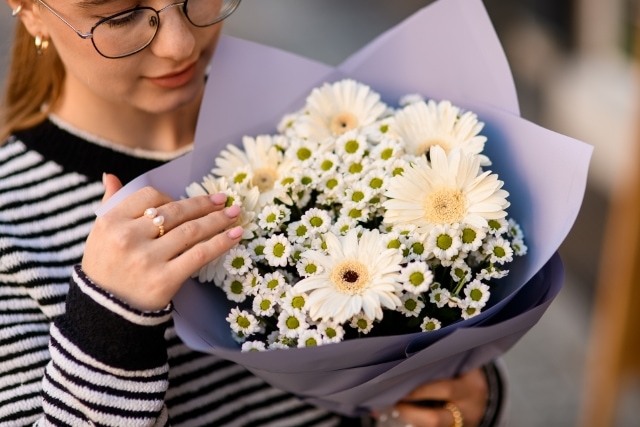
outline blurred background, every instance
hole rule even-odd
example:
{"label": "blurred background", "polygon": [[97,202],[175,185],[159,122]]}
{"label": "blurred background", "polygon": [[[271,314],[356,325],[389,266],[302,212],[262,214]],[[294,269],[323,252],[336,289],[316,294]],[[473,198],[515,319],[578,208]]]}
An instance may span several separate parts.
{"label": "blurred background", "polygon": [[[595,146],[583,207],[575,225],[560,251],[567,270],[566,285],[543,318],[505,357],[509,373],[510,427],[616,426],[629,427],[638,425],[635,413],[640,402],[638,317],[631,303],[640,292],[633,288],[638,247],[640,243],[638,207],[637,148],[636,106],[638,98],[635,60],[638,0],[484,0],[514,74],[523,117],[550,129]],[[244,0],[239,9],[225,24],[225,33],[279,47],[335,66],[374,37],[432,1],[426,0]],[[0,17],[0,81],[4,80],[14,24],[8,6],[2,3]]]}

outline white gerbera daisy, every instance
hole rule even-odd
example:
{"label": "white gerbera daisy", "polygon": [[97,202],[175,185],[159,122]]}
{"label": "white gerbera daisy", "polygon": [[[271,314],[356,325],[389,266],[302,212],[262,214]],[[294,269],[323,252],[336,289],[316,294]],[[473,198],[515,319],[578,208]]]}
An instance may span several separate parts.
{"label": "white gerbera daisy", "polygon": [[227,150],[223,150],[215,162],[216,166],[211,172],[219,176],[233,176],[237,169],[245,168],[250,176],[250,187],[259,189],[260,194],[259,201],[260,207],[277,199],[287,203],[289,199],[285,187],[279,184],[281,179],[290,172],[294,164],[293,159],[282,156],[275,144],[277,136],[262,135],[255,138],[244,136],[243,141],[244,151],[232,145],[227,146]]}
{"label": "white gerbera daisy", "polygon": [[391,178],[386,195],[389,199],[382,204],[387,210],[384,218],[385,222],[395,224],[415,224],[420,232],[428,233],[436,224],[455,224],[460,223],[483,229],[488,227],[488,221],[505,217],[509,203],[506,199],[509,193],[501,189],[503,182],[497,179],[497,175],[486,172],[479,174],[479,161],[477,157],[466,156],[459,150],[454,150],[448,156],[440,146],[434,146],[431,150],[431,164],[423,157],[417,158],[414,164],[399,175]]}
{"label": "white gerbera daisy", "polygon": [[362,236],[358,239],[358,230],[352,230],[345,236],[339,237],[331,233],[326,234],[325,240],[327,248],[326,253],[312,250],[306,252],[301,256],[311,259],[323,268],[322,273],[303,279],[294,286],[297,290],[308,293],[309,312],[312,319],[334,320],[341,323],[362,312],[371,319],[381,319],[383,315],[382,308],[394,309],[401,303],[395,292],[400,288],[397,282],[402,257],[397,251],[387,249],[378,231],[363,231]]}
{"label": "white gerbera daisy", "polygon": [[302,123],[306,124],[308,138],[321,141],[329,137],[335,137],[351,130],[365,127],[375,122],[386,111],[386,105],[380,101],[380,96],[365,85],[350,79],[346,79],[332,84],[325,83],[322,87],[313,89],[306,102],[306,110],[308,114],[302,118]]}
{"label": "white gerbera daisy", "polygon": [[390,126],[391,132],[405,141],[407,153],[419,156],[428,153],[433,146],[440,146],[448,153],[457,148],[461,149],[465,154],[480,156],[480,165],[485,166],[492,164],[482,152],[487,138],[479,134],[485,124],[478,121],[476,115],[471,112],[462,113],[460,109],[454,106],[448,101],[435,102],[431,100],[427,102],[417,102],[411,103],[396,113],[395,119]]}

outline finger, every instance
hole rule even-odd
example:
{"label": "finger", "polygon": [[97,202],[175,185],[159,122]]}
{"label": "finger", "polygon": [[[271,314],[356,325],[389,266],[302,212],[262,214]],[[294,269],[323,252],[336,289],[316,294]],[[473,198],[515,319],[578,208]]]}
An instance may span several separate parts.
{"label": "finger", "polygon": [[[182,249],[190,246],[223,230],[233,223],[226,220],[231,218],[235,221],[240,213],[240,209],[237,205],[225,208],[226,197],[223,193],[212,196],[199,196],[168,203],[156,208],[150,208],[145,211],[139,222],[149,222],[150,225],[144,225],[150,238],[158,237],[160,225],[162,225],[162,234],[167,234],[172,230],[180,227],[187,228],[180,231],[187,236],[181,237]],[[225,217],[219,218],[209,218],[203,226],[200,235],[190,228],[194,224],[187,224],[191,221],[197,220],[219,211],[223,211]]]}
{"label": "finger", "polygon": [[114,195],[117,191],[121,189],[123,185],[117,176],[111,174],[103,173],[102,181],[105,188],[105,192],[102,199],[102,204],[103,204]]}
{"label": "finger", "polygon": [[172,274],[175,281],[183,281],[190,277],[193,272],[197,271],[210,262],[222,256],[239,242],[241,239],[243,231],[242,227],[236,226],[205,241],[198,243],[169,262],[170,269],[168,274]]}
{"label": "finger", "polygon": [[447,409],[441,408],[426,409],[407,404],[398,404],[396,408],[399,412],[400,417],[409,424],[415,427],[449,427],[454,426],[455,421],[451,412]]}

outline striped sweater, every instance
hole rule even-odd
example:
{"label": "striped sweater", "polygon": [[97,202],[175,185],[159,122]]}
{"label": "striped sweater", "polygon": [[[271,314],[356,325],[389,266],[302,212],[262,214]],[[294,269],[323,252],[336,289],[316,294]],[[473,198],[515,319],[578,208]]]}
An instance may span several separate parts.
{"label": "striped sweater", "polygon": [[[170,310],[140,313],[93,284],[77,265],[81,260],[85,240],[92,226],[104,189],[101,183],[102,172],[114,173],[126,182],[167,160],[156,158],[145,153],[121,151],[50,120],[33,128],[16,134],[0,147],[0,425],[92,425],[125,426],[167,425],[184,426],[335,426],[341,423],[340,417],[308,405],[288,394],[273,388],[238,365],[188,349],[174,332]],[[356,420],[342,420],[347,425],[358,425]]]}

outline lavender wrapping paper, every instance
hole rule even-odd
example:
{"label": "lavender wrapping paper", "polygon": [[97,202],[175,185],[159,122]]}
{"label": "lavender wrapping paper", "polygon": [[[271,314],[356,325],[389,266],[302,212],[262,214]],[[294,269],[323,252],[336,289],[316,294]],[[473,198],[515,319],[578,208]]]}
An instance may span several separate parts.
{"label": "lavender wrapping paper", "polygon": [[355,340],[314,348],[293,349],[259,353],[242,353],[231,338],[225,318],[232,305],[214,285],[187,281],[174,300],[176,331],[191,348],[235,361],[276,386],[299,395],[310,402],[347,415],[356,415],[392,404],[416,386],[435,379],[451,377],[481,365],[509,350],[539,319],[563,286],[563,268],[556,251],[574,223],[582,202],[592,147],[543,128],[520,117],[516,91],[506,58],[481,0],[438,0],[371,42],[335,68],[277,49],[229,37],[222,37],[213,60],[198,124],[193,152],[137,178],[126,186],[96,213],[101,215],[132,192],[149,184],[177,198],[185,196],[185,186],[209,173],[216,155],[228,144],[239,144],[242,136],[273,132],[282,114],[299,109],[310,89],[325,82],[350,77],[370,85],[390,104],[406,93],[418,93],[434,99],[447,99],[461,107],[474,111],[485,124],[486,152],[511,195],[509,213],[522,226],[530,253],[510,264],[510,275],[492,290],[491,306],[479,315],[434,332]]}

